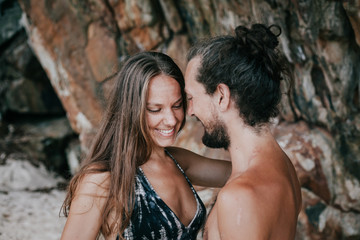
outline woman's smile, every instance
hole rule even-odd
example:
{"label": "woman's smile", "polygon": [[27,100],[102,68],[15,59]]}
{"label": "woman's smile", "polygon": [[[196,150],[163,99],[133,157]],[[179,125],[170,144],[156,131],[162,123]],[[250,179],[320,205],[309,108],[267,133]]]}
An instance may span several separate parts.
{"label": "woman's smile", "polygon": [[170,128],[172,129],[156,129],[161,135],[165,137],[169,137],[173,136],[175,132],[175,128]]}

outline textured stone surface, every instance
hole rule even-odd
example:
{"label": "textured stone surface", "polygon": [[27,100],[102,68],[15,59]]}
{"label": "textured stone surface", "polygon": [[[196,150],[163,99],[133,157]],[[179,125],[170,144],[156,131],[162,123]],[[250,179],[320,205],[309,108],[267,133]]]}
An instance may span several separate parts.
{"label": "textured stone surface", "polygon": [[[101,117],[102,109],[101,105],[98,100],[101,95],[101,87],[97,82],[86,54],[85,48],[88,41],[86,29],[89,27],[89,23],[96,20],[108,27],[111,31],[111,23],[107,16],[111,15],[110,13],[101,1],[93,1],[86,3],[82,1],[27,1],[22,3],[23,10],[28,16],[23,18],[23,23],[28,32],[32,48],[39,59],[41,64],[47,73],[56,91],[60,98],[65,109],[68,113],[68,117],[73,128],[78,132],[89,131],[92,127],[96,127]],[[78,117],[81,113],[83,117]]]}
{"label": "textured stone surface", "polygon": [[274,133],[280,145],[291,159],[296,169],[300,181],[303,188],[303,207],[301,216],[299,222],[305,224],[303,222],[310,223],[316,228],[304,227],[311,233],[327,239],[338,239],[339,236],[354,237],[359,237],[359,230],[356,230],[359,223],[360,184],[358,179],[348,171],[341,160],[341,151],[336,146],[337,142],[328,132],[321,128],[317,127],[310,127],[304,122],[299,122],[294,124],[285,123],[281,123],[275,127]]}
{"label": "textured stone surface", "polygon": [[349,20],[351,24],[355,34],[357,45],[360,46],[360,1],[358,0],[353,0],[351,1],[343,1],[343,6],[349,18]]}
{"label": "textured stone surface", "polygon": [[22,13],[22,11],[17,1],[0,0],[0,7],[1,11],[0,18],[0,45],[1,45],[7,42],[16,35],[16,34],[21,28],[21,27],[18,23],[18,21]]}
{"label": "textured stone surface", "polygon": [[58,97],[55,93],[45,72],[37,60],[27,42],[27,37],[24,30],[19,30],[16,35],[11,38],[9,45],[5,44],[6,48],[1,51],[0,62],[0,116],[9,111],[25,114],[63,114],[64,112]]}
{"label": "textured stone surface", "polygon": [[36,124],[34,119],[29,119],[18,120],[14,123],[7,125],[8,130],[0,139],[0,153],[4,155],[5,160],[9,158],[25,158],[33,164],[35,165],[44,164],[49,169],[56,171],[62,171],[63,175],[66,177],[68,173],[64,172],[67,168],[65,158],[65,150],[70,140],[75,137],[68,121],[65,117],[60,118],[43,120],[37,119]]}

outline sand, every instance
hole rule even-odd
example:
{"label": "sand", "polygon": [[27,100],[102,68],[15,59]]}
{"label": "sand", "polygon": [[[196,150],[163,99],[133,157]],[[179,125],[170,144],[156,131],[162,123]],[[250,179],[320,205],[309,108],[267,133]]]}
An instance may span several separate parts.
{"label": "sand", "polygon": [[0,240],[21,240],[26,239],[30,240],[34,239],[41,240],[45,240],[60,239],[61,232],[65,223],[65,218],[58,215],[66,193],[57,189],[58,183],[63,182],[63,179],[46,171],[43,166],[35,167],[25,160],[19,160],[7,159],[6,164],[0,165]]}

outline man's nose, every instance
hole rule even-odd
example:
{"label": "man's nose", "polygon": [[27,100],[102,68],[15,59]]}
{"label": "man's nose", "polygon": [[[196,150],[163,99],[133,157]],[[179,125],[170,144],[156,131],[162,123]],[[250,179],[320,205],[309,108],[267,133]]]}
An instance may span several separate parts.
{"label": "man's nose", "polygon": [[187,113],[189,116],[193,116],[194,114],[192,101],[188,101],[187,112]]}

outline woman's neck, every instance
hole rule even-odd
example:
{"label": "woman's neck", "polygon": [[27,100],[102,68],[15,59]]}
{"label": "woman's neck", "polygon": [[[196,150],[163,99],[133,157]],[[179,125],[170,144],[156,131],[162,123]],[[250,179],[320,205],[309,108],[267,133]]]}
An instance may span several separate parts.
{"label": "woman's neck", "polygon": [[147,162],[162,163],[165,161],[167,161],[167,157],[166,155],[165,148],[163,147],[156,147],[155,149],[154,147],[149,158]]}

